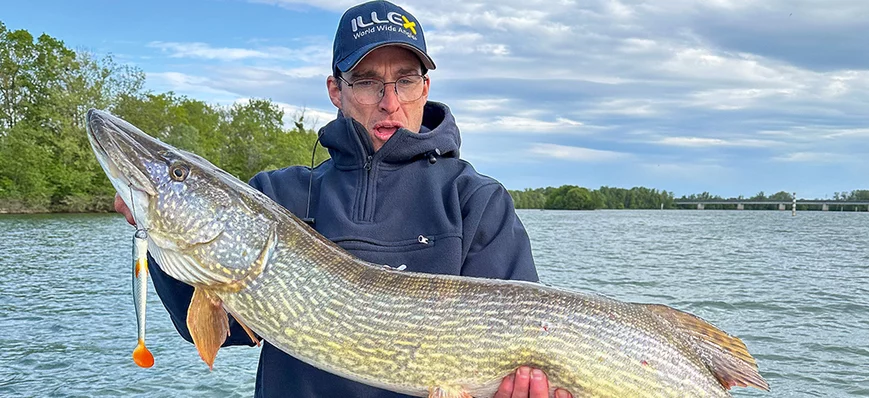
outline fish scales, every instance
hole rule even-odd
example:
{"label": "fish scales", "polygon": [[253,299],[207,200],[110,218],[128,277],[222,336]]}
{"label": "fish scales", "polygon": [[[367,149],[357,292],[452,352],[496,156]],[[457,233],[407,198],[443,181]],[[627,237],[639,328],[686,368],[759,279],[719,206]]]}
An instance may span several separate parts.
{"label": "fish scales", "polygon": [[225,311],[231,313],[256,343],[254,332],[281,350],[316,367],[370,385],[421,397],[438,388],[482,397],[493,395],[502,378],[524,364],[546,371],[552,390],[563,387],[578,397],[728,397],[731,386],[749,386],[769,390],[742,341],[691,315],[660,305],[628,303],[596,295],[554,288],[534,283],[415,273],[363,262],[325,238],[269,198],[194,154],[180,151],[153,138],[124,121],[100,111],[88,111],[88,137],[99,162],[122,197],[137,198],[126,205],[135,208],[136,222],[149,230],[149,249],[167,274],[195,287],[186,322],[200,355],[210,367],[229,329]]}
{"label": "fish scales", "polygon": [[[540,367],[550,375],[551,383],[577,391],[607,391],[614,396],[645,394],[664,378],[685,387],[660,396],[684,396],[687,388],[697,385],[698,393],[716,387],[698,357],[687,366],[677,367],[670,358],[683,356],[688,347],[654,337],[672,335],[670,329],[652,314],[645,313],[631,305],[593,296],[583,296],[556,289],[530,289],[524,284],[504,284],[496,281],[469,283],[460,279],[417,275],[376,267],[345,257],[326,259],[322,251],[297,249],[294,265],[280,257],[293,249],[280,247],[282,240],[301,241],[296,238],[279,239],[278,247],[259,280],[285,281],[220,295],[234,314],[250,326],[269,336],[287,336],[269,339],[270,343],[302,359],[307,358],[344,376],[360,379],[373,378],[383,383],[407,386],[407,391],[423,396],[425,386],[461,383],[468,386],[492,385],[521,364]],[[301,308],[309,315],[281,325],[264,321],[253,303],[266,302],[277,308]],[[328,300],[317,300],[316,295],[298,296],[283,288],[288,280],[296,280],[316,292],[340,292]],[[277,234],[304,234],[285,222]],[[406,314],[394,308],[411,309],[420,322],[406,322]],[[581,369],[575,377],[559,377],[559,369]],[[620,383],[604,382],[614,370]],[[377,298],[373,301],[355,292],[362,290]],[[620,322],[619,317],[639,320],[629,325]],[[307,262],[298,253],[316,252]]]}

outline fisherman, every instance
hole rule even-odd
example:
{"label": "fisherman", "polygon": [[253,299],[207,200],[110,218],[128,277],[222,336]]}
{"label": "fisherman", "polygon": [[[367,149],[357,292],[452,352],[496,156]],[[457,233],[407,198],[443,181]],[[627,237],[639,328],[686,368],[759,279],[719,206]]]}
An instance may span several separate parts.
{"label": "fisherman", "polygon": [[[427,52],[423,29],[418,19],[399,6],[386,1],[372,1],[349,8],[341,18],[334,41],[331,76],[326,79],[328,94],[339,115],[319,131],[320,141],[332,157],[315,168],[296,166],[258,173],[249,183],[310,224],[313,228],[354,255],[369,262],[419,272],[529,281],[538,281],[527,232],[515,213],[511,196],[497,180],[478,174],[469,163],[459,158],[460,133],[448,106],[428,100],[431,78],[426,74],[436,66]],[[264,341],[256,379],[255,397],[401,397],[405,396],[345,379],[318,369],[288,355]],[[185,321],[193,287],[169,277],[150,256],[153,284],[180,334],[192,343]],[[548,381],[541,371],[523,366],[502,381],[496,398],[548,397]],[[253,345],[240,325],[230,318],[231,333],[224,345]],[[128,207],[116,196],[115,209],[133,223]],[[570,396],[566,391],[558,390],[557,398]]]}

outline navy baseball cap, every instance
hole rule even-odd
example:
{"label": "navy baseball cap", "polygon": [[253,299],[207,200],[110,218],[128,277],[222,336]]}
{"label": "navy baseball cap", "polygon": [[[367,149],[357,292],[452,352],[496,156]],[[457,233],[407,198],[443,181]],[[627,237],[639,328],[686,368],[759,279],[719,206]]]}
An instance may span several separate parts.
{"label": "navy baseball cap", "polygon": [[416,18],[402,8],[388,1],[378,0],[364,3],[350,8],[343,14],[338,26],[333,46],[333,58],[332,62],[333,72],[337,71],[346,72],[352,69],[371,51],[387,45],[396,45],[404,47],[414,52],[427,70],[435,69],[435,64],[427,52],[422,26]]}

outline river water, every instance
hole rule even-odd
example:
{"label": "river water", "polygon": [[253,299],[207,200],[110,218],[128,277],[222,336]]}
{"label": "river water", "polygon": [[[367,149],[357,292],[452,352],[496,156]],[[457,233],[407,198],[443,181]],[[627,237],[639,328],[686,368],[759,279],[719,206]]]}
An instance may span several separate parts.
{"label": "river water", "polygon": [[[793,217],[789,211],[601,211],[585,212],[522,210],[519,214],[528,229],[541,279],[548,284],[601,293],[621,300],[665,304],[696,314],[743,340],[757,360],[762,374],[771,385],[772,393],[740,388],[733,391],[735,397],[869,397],[869,213],[802,212]],[[151,286],[148,311],[148,345],[157,360],[153,369],[137,368],[130,355],[137,342],[130,281],[132,228],[116,214],[102,215],[58,215],[0,216],[0,396],[141,396],[182,397],[193,396],[252,397],[258,352],[257,348],[231,347],[220,351],[213,372],[201,362],[193,346],[180,339]]]}

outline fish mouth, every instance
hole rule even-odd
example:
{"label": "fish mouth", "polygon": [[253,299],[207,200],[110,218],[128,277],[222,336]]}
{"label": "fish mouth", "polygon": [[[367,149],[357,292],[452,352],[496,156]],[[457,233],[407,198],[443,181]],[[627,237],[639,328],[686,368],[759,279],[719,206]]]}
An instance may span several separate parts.
{"label": "fish mouth", "polygon": [[147,229],[147,209],[151,198],[157,196],[157,190],[147,170],[150,164],[160,160],[158,148],[166,146],[146,135],[134,126],[106,112],[94,109],[87,111],[86,122],[88,139],[98,161],[121,198],[131,211],[138,227]]}

